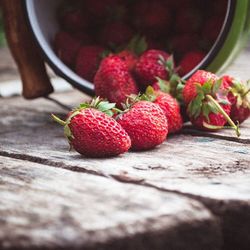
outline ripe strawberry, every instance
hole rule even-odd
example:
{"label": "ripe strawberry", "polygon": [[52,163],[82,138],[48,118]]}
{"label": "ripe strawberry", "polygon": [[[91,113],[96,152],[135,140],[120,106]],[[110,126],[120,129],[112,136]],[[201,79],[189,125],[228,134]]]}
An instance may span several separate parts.
{"label": "ripe strawberry", "polygon": [[216,40],[219,35],[221,28],[222,30],[223,20],[224,22],[223,16],[214,16],[207,20],[203,28],[202,34],[204,38],[211,42],[212,43]]}
{"label": "ripe strawberry", "polygon": [[88,12],[93,17],[94,21],[99,21],[103,22],[103,19],[107,17],[108,11],[110,7],[111,9],[115,5],[121,1],[117,0],[101,0],[103,1],[97,0],[85,0],[84,3],[86,8]]}
{"label": "ripe strawberry", "polygon": [[199,129],[208,130],[217,130],[221,128],[228,122],[231,126],[236,132],[237,136],[240,136],[239,129],[230,118],[229,115],[231,109],[231,105],[227,97],[227,94],[221,80],[219,80],[217,76],[209,72],[199,70],[187,81],[185,86],[183,90],[183,96],[184,100],[187,105],[187,112],[193,125]]}
{"label": "ripe strawberry", "polygon": [[99,65],[101,61],[101,56],[104,51],[104,48],[97,46],[91,45],[93,46],[82,46],[77,57],[75,69],[76,69],[76,73],[83,78],[91,82],[93,82],[96,73]]}
{"label": "ripe strawberry", "polygon": [[121,22],[111,22],[113,23],[108,23],[102,30],[100,34],[100,40],[104,46],[108,46],[112,48],[113,49],[117,47],[118,46],[126,44],[132,37],[133,36],[133,32],[131,28],[126,24]]}
{"label": "ripe strawberry", "polygon": [[201,13],[199,9],[195,9],[194,7],[190,8],[179,8],[176,14],[175,27],[176,32],[179,33],[193,33],[191,34],[198,32],[202,24],[201,19],[202,21]]}
{"label": "ripe strawberry", "polygon": [[123,114],[118,116],[117,120],[129,135],[131,139],[132,146],[131,148],[136,151],[141,150],[145,150],[153,148],[162,143],[163,143],[167,136],[168,132],[168,127],[167,120],[162,110],[158,105],[151,102],[145,101],[139,101],[133,104],[131,108]]}
{"label": "ripe strawberry", "polygon": [[116,122],[114,118],[108,116],[113,114],[111,110],[116,105],[101,101],[97,98],[96,100],[93,100],[91,104],[83,104],[78,108],[70,113],[66,121],[62,121],[57,117],[53,115],[52,116],[55,121],[64,126],[64,131],[67,138],[70,144],[76,151],[85,156],[90,157],[106,157],[115,156],[124,153],[128,151],[131,145],[131,141],[128,135],[118,122]]}
{"label": "ripe strawberry", "polygon": [[61,60],[67,65],[71,67],[75,64],[75,61],[76,57],[81,45],[79,41],[73,38],[69,33],[60,31],[56,34],[54,42],[54,45],[56,53]]}
{"label": "ripe strawberry", "polygon": [[210,81],[214,84],[218,79],[218,77],[214,74],[203,70],[199,70],[191,76],[192,77],[188,79],[185,85],[183,92],[183,96],[184,102],[188,105],[192,100],[196,98],[197,94],[197,90],[196,83],[200,84],[201,86],[205,84],[206,82]]}
{"label": "ripe strawberry", "polygon": [[177,53],[182,55],[187,52],[196,49],[198,46],[199,36],[195,34],[178,34],[176,35],[170,39],[170,46],[174,53],[175,54]]}
{"label": "ripe strawberry", "polygon": [[80,41],[81,45],[89,45],[93,44],[93,40],[91,36],[90,35],[86,33],[81,31],[82,32],[76,32],[72,33],[72,35],[76,40]]}
{"label": "ripe strawberry", "polygon": [[147,86],[154,83],[157,76],[158,77],[162,79],[167,79],[168,77],[168,72],[166,68],[167,66],[167,59],[169,58],[169,54],[163,51],[157,50],[148,50],[142,54],[137,63],[135,69],[135,73],[137,78],[139,82],[142,86]]}
{"label": "ripe strawberry", "polygon": [[204,53],[200,51],[191,51],[184,55],[184,56],[181,60],[179,64],[180,68],[179,72],[181,76],[185,75],[195,68],[203,59],[205,57],[205,53]]}
{"label": "ripe strawberry", "polygon": [[248,119],[250,115],[250,101],[249,88],[240,81],[230,76],[227,75],[222,77],[224,87],[229,90],[228,94],[227,96],[232,105],[230,116],[233,121],[237,123],[237,122],[241,123]]}
{"label": "ripe strawberry", "polygon": [[82,31],[87,28],[89,21],[87,15],[83,15],[83,14],[79,9],[75,9],[69,8],[60,13],[60,18],[59,18],[61,26],[62,26],[63,30],[70,31],[68,32],[73,32]]}
{"label": "ripe strawberry", "polygon": [[138,60],[138,57],[131,51],[128,50],[124,50],[120,52],[116,55],[118,56],[125,62],[130,72],[133,72],[136,64]]}
{"label": "ripe strawberry", "polygon": [[164,1],[161,1],[158,0],[154,1],[139,1],[134,4],[132,12],[133,12],[133,17],[132,19],[137,29],[138,29],[144,33],[153,37],[158,36],[163,34],[161,33],[167,33],[170,27],[171,23],[171,15],[168,9],[164,4]]}
{"label": "ripe strawberry", "polygon": [[183,126],[183,122],[180,111],[180,107],[178,101],[168,93],[165,93],[159,90],[155,91],[150,85],[146,90],[145,94],[142,96],[146,99],[151,101],[156,104],[158,104],[163,111],[167,119],[168,123],[168,132],[171,133],[175,133],[179,131],[182,127]]}
{"label": "ripe strawberry", "polygon": [[94,81],[96,95],[106,98],[110,101],[116,103],[118,107],[121,107],[121,103],[125,102],[127,97],[131,94],[137,94],[138,90],[137,86],[133,78],[128,69],[127,65],[119,56],[115,55],[110,55],[102,60],[101,64],[95,76]]}

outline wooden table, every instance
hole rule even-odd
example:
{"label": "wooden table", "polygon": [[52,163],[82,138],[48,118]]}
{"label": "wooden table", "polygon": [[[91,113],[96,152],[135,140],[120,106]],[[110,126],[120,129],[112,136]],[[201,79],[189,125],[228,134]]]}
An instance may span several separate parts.
{"label": "wooden table", "polygon": [[[62,129],[49,118],[51,112],[64,116],[65,110],[43,98],[28,102],[20,97],[0,99],[1,118],[0,123],[0,249],[71,249],[160,250],[212,250],[216,249],[231,250],[250,250],[250,121],[246,122],[241,129],[242,135],[240,139],[235,138],[233,132],[229,130],[211,134],[197,131],[187,125],[181,134],[169,137],[163,145],[152,151],[135,153],[131,152],[115,158],[103,159],[88,159],[68,150],[68,144],[64,138]],[[249,76],[250,63],[247,62],[250,55],[249,51],[243,54],[228,71],[245,79]],[[53,94],[53,97],[72,107],[81,101],[86,101],[88,97],[76,91]]]}

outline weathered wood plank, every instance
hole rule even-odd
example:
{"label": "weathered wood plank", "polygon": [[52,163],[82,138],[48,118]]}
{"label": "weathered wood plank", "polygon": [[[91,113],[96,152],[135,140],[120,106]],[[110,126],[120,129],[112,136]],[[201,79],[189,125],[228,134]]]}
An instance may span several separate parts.
{"label": "weathered wood plank", "polygon": [[75,173],[71,171],[61,170],[38,164],[4,157],[0,157],[0,249],[73,249],[132,250],[158,250],[169,249],[174,250],[189,249],[196,250],[205,249],[209,250],[220,249],[221,239],[220,228],[216,218],[202,205],[197,201],[174,194],[161,192],[150,188],[145,188],[133,185],[126,185],[101,177]]}
{"label": "weathered wood plank", "polygon": [[[120,181],[137,183],[141,185],[150,186],[163,190],[168,190],[194,197],[200,200],[222,219],[225,241],[224,249],[247,249],[250,244],[249,230],[250,224],[250,146],[246,144],[213,138],[182,135],[170,137],[162,146],[152,151],[136,153],[128,153],[120,157],[100,160],[84,158],[73,152],[68,152],[68,145],[62,134],[62,129],[52,122],[49,117],[50,112],[63,112],[54,105],[41,100],[30,102],[24,102],[18,97],[5,102],[0,100],[0,105],[4,115],[0,122],[0,133],[4,135],[0,139],[0,154],[50,165],[56,167],[69,169],[74,171],[85,172],[114,178]],[[62,98],[67,105],[78,101],[79,95],[58,95],[57,98]],[[241,132],[248,131],[247,127]]]}

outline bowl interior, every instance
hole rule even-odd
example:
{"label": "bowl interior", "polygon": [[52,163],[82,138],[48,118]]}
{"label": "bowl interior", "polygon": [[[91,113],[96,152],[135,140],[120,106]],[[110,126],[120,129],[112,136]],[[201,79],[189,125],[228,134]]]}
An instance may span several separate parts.
{"label": "bowl interior", "polygon": [[44,56],[46,60],[51,67],[55,72],[57,74],[64,78],[77,88],[89,94],[93,95],[94,91],[93,84],[87,81],[80,77],[62,62],[55,53],[53,49],[53,40],[59,28],[56,16],[57,9],[61,2],[61,0],[26,0],[25,3],[29,22],[37,42],[42,50]]}
{"label": "bowl interior", "polygon": [[[79,76],[61,61],[61,60],[55,53],[53,47],[53,42],[54,38],[60,27],[59,27],[56,14],[62,0],[25,0],[25,4],[29,22],[33,33],[35,37],[37,42],[43,53],[44,58],[55,72],[57,74],[62,77],[70,83],[75,87],[84,92],[91,95],[94,95],[94,88],[93,84],[84,79]],[[227,29],[225,29],[226,23],[229,28],[231,22],[227,21],[229,14],[230,7],[234,1],[228,0],[228,7],[227,12],[223,26],[220,34],[215,42],[201,62],[192,69],[188,74],[183,77],[185,79],[192,75],[197,69],[204,69],[208,67],[213,61],[213,60],[218,53],[224,41],[227,34]]]}

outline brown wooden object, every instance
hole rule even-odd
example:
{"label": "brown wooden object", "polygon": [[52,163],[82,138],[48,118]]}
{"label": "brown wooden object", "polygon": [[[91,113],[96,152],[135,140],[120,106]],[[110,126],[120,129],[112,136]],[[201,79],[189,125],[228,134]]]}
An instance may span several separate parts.
{"label": "brown wooden object", "polygon": [[8,42],[10,49],[19,69],[19,70],[23,84],[23,96],[28,99],[33,99],[39,97],[45,96],[53,92],[53,88],[49,78],[46,71],[44,62],[39,52],[29,28],[25,15],[23,7],[23,1],[11,0],[0,0],[1,2],[3,13],[5,25],[5,29]]}

